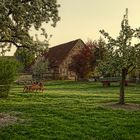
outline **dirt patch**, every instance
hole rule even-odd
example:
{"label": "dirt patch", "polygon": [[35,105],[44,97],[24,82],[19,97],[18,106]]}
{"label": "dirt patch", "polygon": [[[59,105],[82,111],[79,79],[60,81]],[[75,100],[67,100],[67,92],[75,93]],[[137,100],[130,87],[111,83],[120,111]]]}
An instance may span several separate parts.
{"label": "dirt patch", "polygon": [[104,106],[109,108],[116,109],[121,109],[129,111],[135,111],[139,110],[140,112],[140,105],[138,104],[127,103],[123,105],[121,105],[117,103],[106,103],[108,104],[104,104]]}
{"label": "dirt patch", "polygon": [[17,123],[17,122],[19,119],[18,118],[7,113],[0,113],[0,128],[3,127],[4,127]]}

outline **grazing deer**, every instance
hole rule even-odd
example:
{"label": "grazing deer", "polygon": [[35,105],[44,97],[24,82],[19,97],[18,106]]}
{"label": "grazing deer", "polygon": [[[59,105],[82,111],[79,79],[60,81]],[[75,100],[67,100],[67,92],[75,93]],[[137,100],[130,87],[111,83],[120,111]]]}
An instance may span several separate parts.
{"label": "grazing deer", "polygon": [[37,91],[35,92],[40,91],[41,92],[42,91],[43,93],[44,89],[43,83],[39,82],[40,83],[34,83],[31,85],[25,85],[23,89],[23,92],[32,92]]}

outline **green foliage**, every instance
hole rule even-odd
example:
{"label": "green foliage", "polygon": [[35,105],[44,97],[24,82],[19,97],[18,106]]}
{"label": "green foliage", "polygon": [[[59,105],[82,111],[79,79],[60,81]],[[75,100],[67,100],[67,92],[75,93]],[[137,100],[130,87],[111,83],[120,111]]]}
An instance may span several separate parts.
{"label": "green foliage", "polygon": [[103,30],[100,31],[105,38],[107,38],[108,42],[106,45],[106,51],[107,49],[105,60],[101,62],[100,69],[102,69],[103,72],[110,73],[119,72],[117,73],[121,74],[123,68],[124,69],[126,70],[126,74],[130,73],[132,70],[138,66],[138,61],[140,49],[140,44],[134,44],[133,42],[135,38],[138,38],[137,33],[138,35],[139,30],[137,29],[133,29],[129,26],[128,19],[128,11],[126,11],[126,14],[125,14],[121,24],[121,29],[119,35],[116,39],[112,38],[108,33]]}
{"label": "green foliage", "polygon": [[48,71],[48,62],[49,61],[45,60],[45,58],[41,56],[42,57],[38,57],[35,62],[33,66],[32,65],[32,69],[34,77],[34,78],[39,79],[45,78],[44,77]]}
{"label": "green foliage", "polygon": [[18,61],[22,64],[23,68],[24,73],[25,72],[28,71],[31,65],[31,64],[35,59],[35,53],[25,48],[21,48],[17,49],[14,55]]}
{"label": "green foliage", "polygon": [[[45,29],[42,28],[42,23],[46,23],[50,22],[54,28],[56,24],[60,19],[58,15],[58,9],[59,5],[57,4],[57,0],[10,0],[0,0],[0,42],[3,55],[6,51],[10,51],[10,49],[14,44],[17,48],[24,47],[25,47],[29,49],[38,49],[40,46],[41,42],[36,41],[35,43],[33,39],[29,32],[32,26],[33,27],[38,31],[40,28],[42,32],[41,35],[43,35],[46,40],[47,36],[47,33],[46,35]],[[48,44],[47,40],[44,44]]]}
{"label": "green foliage", "polygon": [[0,61],[0,96],[7,96],[10,89],[11,82],[12,83],[15,79],[16,74],[17,76],[17,67],[19,66],[17,61],[11,58],[7,59],[9,58],[2,58],[1,56]]}
{"label": "green foliage", "polygon": [[7,97],[9,93],[10,89],[10,85],[0,85],[0,98],[3,97]]}
{"label": "green foliage", "polygon": [[1,85],[6,84],[11,84],[14,80],[15,77],[17,73],[17,69],[18,63],[16,60],[12,59],[4,58],[0,58],[0,84],[3,84]]}
{"label": "green foliage", "polygon": [[105,57],[106,50],[105,46],[106,44],[104,39],[100,37],[99,40],[96,41],[96,39],[93,43],[95,44],[93,45],[97,47],[94,47],[93,53],[94,57],[93,55],[94,60],[93,58],[94,61],[90,61],[92,62],[92,65],[94,65],[94,73],[93,71],[94,75],[95,76],[99,76],[100,74],[100,70],[99,72],[100,67],[99,63],[100,65],[100,61],[101,63],[104,59],[104,55]]}
{"label": "green foliage", "polygon": [[[93,42],[95,46],[96,46],[94,50],[94,54],[96,58],[97,61],[102,60],[103,60],[105,52],[106,52],[105,47],[106,44],[104,39],[100,37],[96,42],[96,40]],[[98,63],[97,64],[98,66]]]}

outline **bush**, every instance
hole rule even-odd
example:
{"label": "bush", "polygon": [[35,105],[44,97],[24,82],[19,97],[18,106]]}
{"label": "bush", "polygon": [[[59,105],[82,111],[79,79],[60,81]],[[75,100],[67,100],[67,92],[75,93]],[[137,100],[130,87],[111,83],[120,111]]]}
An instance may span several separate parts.
{"label": "bush", "polygon": [[1,57],[0,60],[0,97],[4,97],[8,96],[8,94],[10,90],[10,86],[15,79],[16,73],[17,75],[17,70],[18,64],[16,60],[14,59],[9,58],[11,59],[6,58],[8,57],[4,58],[6,57]]}
{"label": "bush", "polygon": [[10,85],[0,85],[0,98],[3,97],[7,97],[10,90]]}

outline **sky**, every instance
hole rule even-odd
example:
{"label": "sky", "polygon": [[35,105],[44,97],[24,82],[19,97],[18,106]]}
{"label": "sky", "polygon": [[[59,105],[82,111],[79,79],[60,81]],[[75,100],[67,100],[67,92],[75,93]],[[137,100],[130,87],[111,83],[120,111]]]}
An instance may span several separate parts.
{"label": "sky", "polygon": [[101,35],[99,32],[99,30],[103,29],[108,32],[111,36],[116,37],[118,34],[120,29],[120,25],[122,20],[125,13],[125,9],[128,8],[129,20],[130,25],[135,28],[140,26],[140,13],[139,9],[140,5],[140,0],[58,0],[58,2],[61,6],[59,9],[59,14],[61,18],[61,20],[56,24],[58,25],[54,28],[49,27],[47,28],[46,26],[46,30],[48,30],[48,34],[52,34],[52,38],[50,40],[50,46],[54,46],[63,43],[74,40],[80,38],[85,42],[89,39],[94,40],[98,40]]}
{"label": "sky", "polygon": [[133,28],[140,27],[140,13],[139,9],[140,5],[140,0],[58,0],[58,4],[62,5],[59,9],[59,15],[62,19],[56,24],[58,25],[54,28],[49,25],[49,24],[44,26],[48,34],[48,35],[52,35],[52,37],[49,42],[50,46],[51,47],[60,44],[64,43],[77,39],[82,39],[85,43],[89,39],[94,40],[98,40],[101,35],[99,32],[99,30],[103,29],[108,32],[111,36],[115,37],[118,35],[120,28],[120,24],[123,18],[124,12],[125,14],[125,9],[128,8],[129,23]]}

